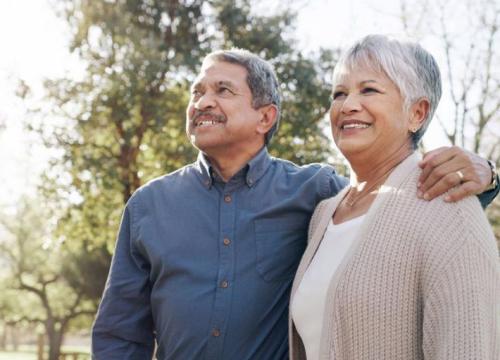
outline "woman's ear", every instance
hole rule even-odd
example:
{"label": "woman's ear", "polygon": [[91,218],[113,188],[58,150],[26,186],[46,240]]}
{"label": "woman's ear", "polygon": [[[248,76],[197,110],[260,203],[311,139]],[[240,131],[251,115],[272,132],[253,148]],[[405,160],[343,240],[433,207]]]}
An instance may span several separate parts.
{"label": "woman's ear", "polygon": [[410,132],[416,132],[420,129],[428,115],[430,107],[430,103],[428,99],[424,98],[421,98],[410,107],[409,122],[408,126]]}
{"label": "woman's ear", "polygon": [[263,134],[267,134],[269,130],[273,127],[277,119],[278,111],[277,107],[273,103],[268,105],[263,106],[258,110],[261,112],[262,116],[259,123],[257,127],[257,132]]}

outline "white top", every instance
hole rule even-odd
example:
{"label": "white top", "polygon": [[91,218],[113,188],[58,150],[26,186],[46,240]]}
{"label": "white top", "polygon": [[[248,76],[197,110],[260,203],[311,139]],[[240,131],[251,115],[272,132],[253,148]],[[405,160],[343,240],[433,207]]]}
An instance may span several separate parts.
{"label": "white top", "polygon": [[346,254],[356,236],[365,215],[363,215],[336,225],[330,221],[320,245],[309,266],[306,271],[302,280],[298,287],[291,306],[291,314],[297,330],[304,344],[308,360],[314,360],[319,359],[319,350],[322,328],[325,303],[329,284],[337,268]]}

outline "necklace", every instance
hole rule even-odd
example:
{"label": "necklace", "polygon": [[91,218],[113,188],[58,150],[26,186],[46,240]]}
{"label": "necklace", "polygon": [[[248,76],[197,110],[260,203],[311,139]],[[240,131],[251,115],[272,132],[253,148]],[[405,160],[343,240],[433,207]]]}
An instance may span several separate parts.
{"label": "necklace", "polygon": [[345,199],[345,203],[348,207],[352,208],[357,202],[369,194],[370,194],[373,189],[378,185],[382,185],[379,181],[382,177],[388,173],[389,172],[382,174],[384,175],[376,179],[374,183],[369,186],[366,186],[355,196],[352,191],[355,188],[351,188],[348,193]]}
{"label": "necklace", "polygon": [[347,206],[351,208],[360,200],[370,194],[372,190],[378,186],[380,187],[387,176],[402,160],[391,167],[373,180],[372,184],[368,185],[368,181],[365,182],[365,186],[356,196],[353,192],[353,187],[350,188],[346,197],[344,201]]}

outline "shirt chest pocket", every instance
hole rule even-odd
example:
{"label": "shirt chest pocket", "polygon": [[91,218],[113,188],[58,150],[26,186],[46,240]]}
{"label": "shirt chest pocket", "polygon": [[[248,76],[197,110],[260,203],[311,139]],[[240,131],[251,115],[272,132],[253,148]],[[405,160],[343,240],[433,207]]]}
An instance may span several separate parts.
{"label": "shirt chest pocket", "polygon": [[254,221],[255,229],[256,255],[256,270],[265,281],[281,281],[293,278],[307,243],[307,224],[299,219],[295,218],[281,218],[274,219],[263,219]]}

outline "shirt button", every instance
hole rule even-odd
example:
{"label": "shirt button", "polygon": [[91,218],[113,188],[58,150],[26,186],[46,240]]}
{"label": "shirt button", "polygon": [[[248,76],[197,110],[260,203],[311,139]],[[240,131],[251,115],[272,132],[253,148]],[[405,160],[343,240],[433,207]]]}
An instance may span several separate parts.
{"label": "shirt button", "polygon": [[229,238],[224,238],[223,240],[223,244],[226,246],[230,245],[231,241]]}
{"label": "shirt button", "polygon": [[232,197],[230,195],[226,195],[224,196],[224,200],[226,203],[230,203],[232,201]]}
{"label": "shirt button", "polygon": [[221,336],[220,335],[220,330],[216,328],[215,327],[212,331],[212,336],[217,337]]}
{"label": "shirt button", "polygon": [[229,284],[228,281],[225,280],[221,282],[220,285],[221,288],[227,288]]}

